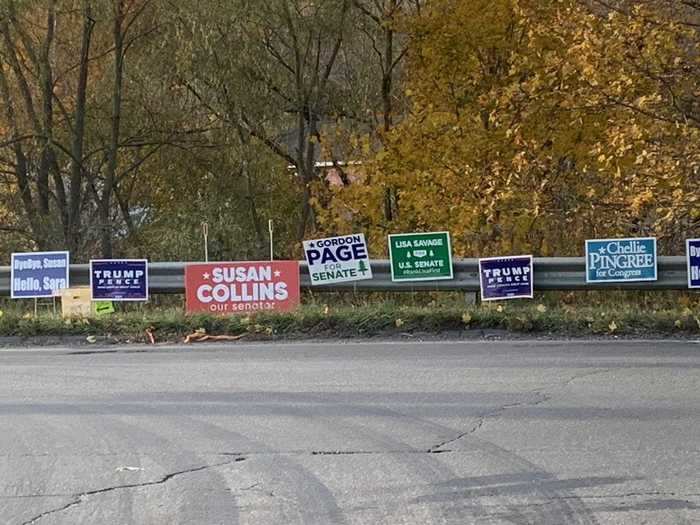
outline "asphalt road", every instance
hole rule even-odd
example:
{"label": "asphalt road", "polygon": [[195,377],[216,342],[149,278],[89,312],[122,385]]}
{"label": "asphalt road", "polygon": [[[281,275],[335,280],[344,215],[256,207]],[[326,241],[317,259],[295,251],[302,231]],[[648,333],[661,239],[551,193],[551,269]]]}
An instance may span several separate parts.
{"label": "asphalt road", "polygon": [[189,524],[521,524],[544,525],[587,524],[700,524],[700,344],[691,342],[530,342],[317,343],[153,348],[0,349],[0,524],[130,525]]}

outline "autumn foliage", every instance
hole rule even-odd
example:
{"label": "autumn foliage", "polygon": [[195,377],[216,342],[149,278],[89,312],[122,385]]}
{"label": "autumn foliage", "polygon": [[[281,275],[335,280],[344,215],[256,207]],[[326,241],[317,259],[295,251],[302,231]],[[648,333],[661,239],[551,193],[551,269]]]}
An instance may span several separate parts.
{"label": "autumn foliage", "polygon": [[580,255],[585,238],[625,235],[657,235],[663,251],[680,253],[683,239],[700,228],[700,107],[698,103],[698,9],[673,2],[614,2],[606,8],[600,2],[521,0],[434,0],[417,16],[404,21],[411,40],[405,90],[412,107],[402,121],[382,137],[383,146],[366,159],[360,182],[333,191],[329,206],[320,211],[322,227],[332,232],[366,228],[379,252],[387,233],[420,230],[450,230],[456,253],[466,256],[521,252],[543,255]]}
{"label": "autumn foliage", "polygon": [[275,257],[299,257],[301,240],[324,234],[365,232],[374,256],[386,256],[386,234],[425,230],[449,230],[457,256],[527,253],[538,255],[581,255],[585,238],[643,234],[657,236],[662,254],[680,254],[686,237],[700,237],[700,4],[696,1],[656,0],[375,0],[200,0],[193,2],[158,0],[1,0],[0,15],[0,255],[21,249],[71,249],[73,260],[125,255],[162,259],[202,258],[202,223],[207,223],[212,259],[254,259],[268,256],[269,220],[274,224]]}

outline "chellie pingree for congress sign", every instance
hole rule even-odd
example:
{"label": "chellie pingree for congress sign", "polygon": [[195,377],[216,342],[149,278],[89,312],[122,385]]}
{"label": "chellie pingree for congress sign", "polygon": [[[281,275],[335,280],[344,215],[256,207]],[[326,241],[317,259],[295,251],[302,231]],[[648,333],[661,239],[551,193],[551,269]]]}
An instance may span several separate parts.
{"label": "chellie pingree for congress sign", "polygon": [[655,238],[625,238],[623,239],[595,239],[586,241],[586,282],[618,282],[651,281],[657,280],[657,247]]}
{"label": "chellie pingree for congress sign", "polygon": [[267,261],[253,262],[245,261],[189,264],[185,267],[186,299],[186,313],[235,314],[248,314],[260,311],[291,311],[299,305],[300,297],[299,263],[295,261]]}

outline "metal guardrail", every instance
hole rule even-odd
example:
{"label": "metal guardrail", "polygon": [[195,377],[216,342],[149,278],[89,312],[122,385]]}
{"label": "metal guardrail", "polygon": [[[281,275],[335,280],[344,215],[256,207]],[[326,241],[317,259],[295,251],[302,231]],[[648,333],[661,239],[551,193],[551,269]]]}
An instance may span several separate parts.
{"label": "metal guardrail", "polygon": [[[581,257],[534,258],[534,290],[555,290],[566,291],[608,289],[649,290],[685,290],[688,286],[686,257],[681,256],[660,256],[658,260],[658,281],[622,283],[585,283],[585,259]],[[453,260],[454,272],[454,280],[411,282],[392,282],[389,260],[371,260],[373,279],[346,283],[311,287],[307,266],[305,262],[300,263],[302,288],[311,288],[316,291],[340,291],[345,290],[368,291],[454,291],[475,292],[479,290],[478,258]],[[149,262],[149,289],[152,294],[184,293],[184,272],[185,262]],[[75,264],[70,266],[70,286],[89,285],[89,264]],[[0,296],[10,296],[10,266],[1,266],[0,271]]]}

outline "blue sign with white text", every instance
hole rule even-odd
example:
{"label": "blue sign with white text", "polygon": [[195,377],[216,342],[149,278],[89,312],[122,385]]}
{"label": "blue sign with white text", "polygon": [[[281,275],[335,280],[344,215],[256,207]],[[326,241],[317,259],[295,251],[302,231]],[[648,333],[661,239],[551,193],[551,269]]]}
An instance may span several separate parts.
{"label": "blue sign with white text", "polygon": [[487,258],[479,259],[479,267],[481,290],[481,298],[485,301],[533,297],[533,261],[531,255],[521,256]]}
{"label": "blue sign with white text", "polygon": [[586,282],[618,282],[651,281],[657,280],[657,250],[655,238],[627,238],[625,239],[598,239],[586,241]]}
{"label": "blue sign with white text", "polygon": [[61,289],[69,288],[69,252],[34,252],[32,253],[12,253],[11,258],[11,298],[39,298],[56,296]]}
{"label": "blue sign with white text", "polygon": [[133,301],[148,301],[148,281],[147,260],[124,259],[120,260],[90,260],[90,276],[92,300]]}
{"label": "blue sign with white text", "polygon": [[700,239],[688,239],[686,242],[686,247],[688,270],[688,284],[689,288],[700,288]]}

